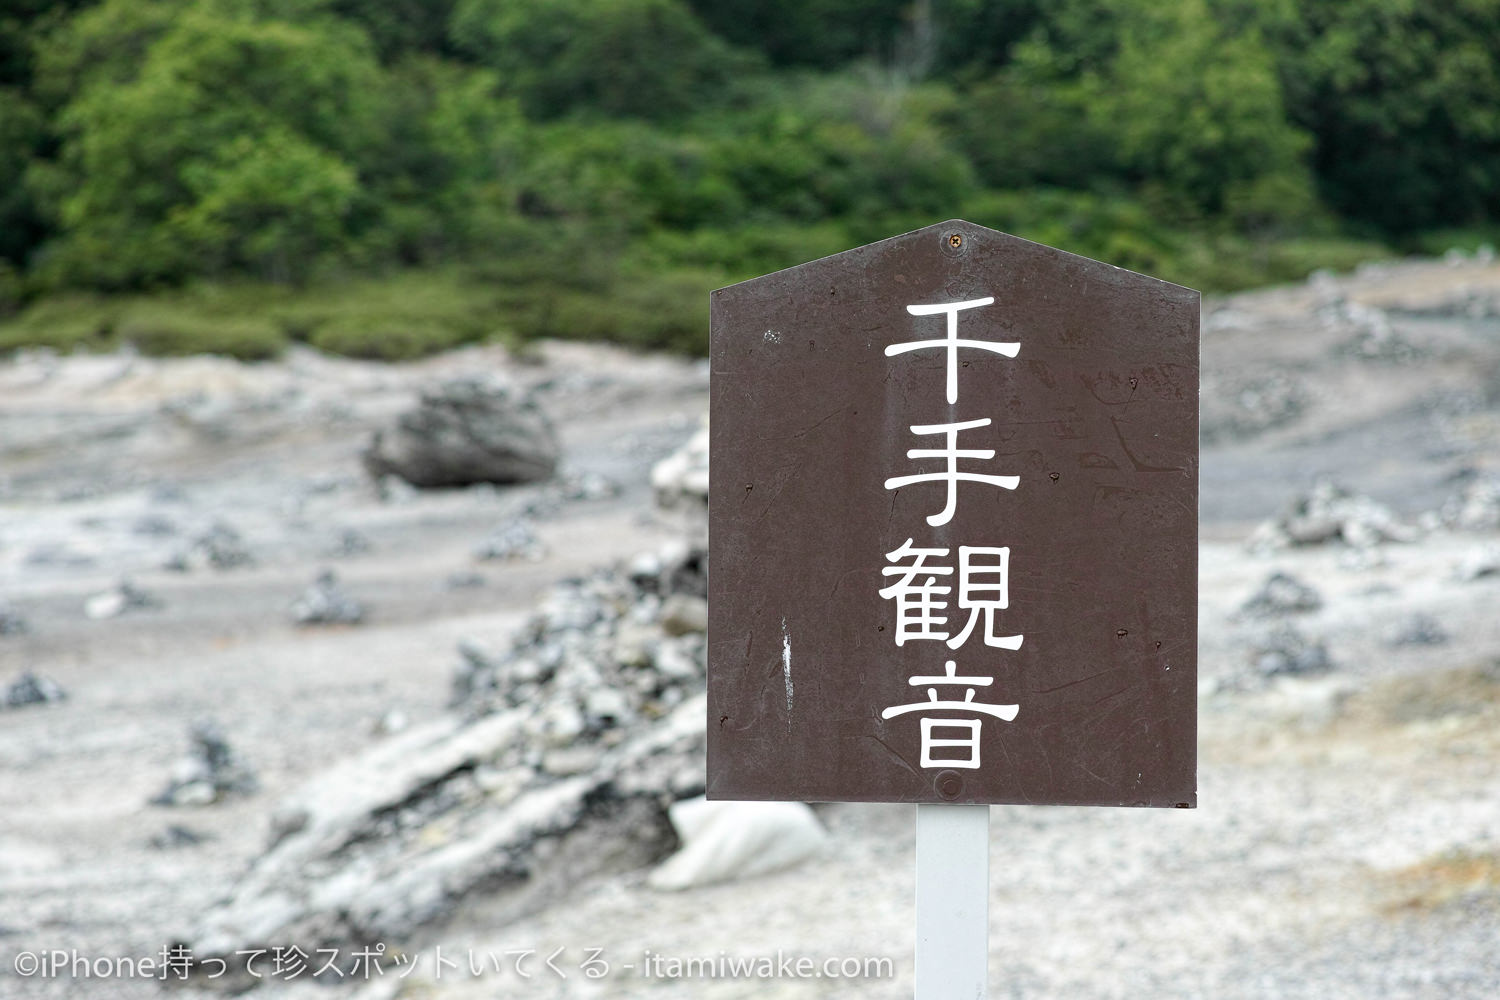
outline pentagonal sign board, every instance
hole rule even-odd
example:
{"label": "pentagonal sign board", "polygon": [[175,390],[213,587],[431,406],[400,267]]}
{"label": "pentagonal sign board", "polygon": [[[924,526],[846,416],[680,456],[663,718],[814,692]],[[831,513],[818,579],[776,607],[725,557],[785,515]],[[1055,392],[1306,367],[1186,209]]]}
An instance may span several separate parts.
{"label": "pentagonal sign board", "polygon": [[718,290],[712,295],[708,796],[723,799],[1193,806],[1196,793],[1196,664],[1199,296],[1194,291],[961,221],[954,220]]}

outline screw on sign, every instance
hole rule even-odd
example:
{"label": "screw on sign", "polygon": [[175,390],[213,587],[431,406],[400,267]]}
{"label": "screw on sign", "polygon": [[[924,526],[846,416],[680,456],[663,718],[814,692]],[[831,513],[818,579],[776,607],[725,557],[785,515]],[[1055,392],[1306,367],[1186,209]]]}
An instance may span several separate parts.
{"label": "screw on sign", "polygon": [[708,796],[712,798],[917,802],[917,996],[984,995],[988,803],[1191,806],[1196,802],[1198,293],[961,221],[951,221],[719,290],[712,297]]}

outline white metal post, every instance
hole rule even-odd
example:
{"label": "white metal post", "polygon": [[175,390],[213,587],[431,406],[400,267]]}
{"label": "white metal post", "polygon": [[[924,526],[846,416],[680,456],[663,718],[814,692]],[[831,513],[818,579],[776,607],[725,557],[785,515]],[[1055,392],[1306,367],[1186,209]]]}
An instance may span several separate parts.
{"label": "white metal post", "polygon": [[987,995],[988,919],[989,869],[989,807],[984,805],[919,804],[916,808],[916,895],[915,1000],[983,1000]]}

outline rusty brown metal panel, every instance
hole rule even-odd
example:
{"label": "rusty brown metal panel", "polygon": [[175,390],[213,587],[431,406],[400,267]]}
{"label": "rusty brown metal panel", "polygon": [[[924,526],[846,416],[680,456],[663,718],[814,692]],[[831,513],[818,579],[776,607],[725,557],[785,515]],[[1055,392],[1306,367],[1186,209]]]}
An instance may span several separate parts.
{"label": "rusty brown metal panel", "polygon": [[[1195,805],[1199,296],[1190,290],[961,221],[950,221],[719,290],[712,295],[708,793],[711,798],[1176,806]],[[948,304],[994,300],[953,311],[957,339],[974,342],[948,351]],[[982,708],[909,707],[968,699]],[[949,469],[990,480],[947,479]]]}

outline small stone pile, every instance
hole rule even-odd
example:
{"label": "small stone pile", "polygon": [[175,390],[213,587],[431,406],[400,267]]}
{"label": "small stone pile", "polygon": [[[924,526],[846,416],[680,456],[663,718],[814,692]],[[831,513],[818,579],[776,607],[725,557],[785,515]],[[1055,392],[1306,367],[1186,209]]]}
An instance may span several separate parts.
{"label": "small stone pile", "polygon": [[1460,493],[1449,500],[1439,512],[1442,523],[1456,530],[1475,532],[1487,532],[1500,531],[1500,478],[1491,476],[1476,478],[1465,486]]}
{"label": "small stone pile", "polygon": [[28,622],[10,601],[0,598],[0,636],[23,634],[29,630]]}
{"label": "small stone pile", "polygon": [[1245,601],[1239,609],[1239,614],[1246,618],[1276,618],[1288,615],[1318,610],[1322,605],[1322,599],[1317,591],[1289,574],[1274,571],[1257,592]]}
{"label": "small stone pile", "polygon": [[706,552],[681,543],[636,559],[628,568],[615,567],[557,585],[503,653],[493,656],[472,642],[460,644],[461,665],[454,676],[454,704],[482,714],[520,706],[537,706],[537,712],[525,727],[532,748],[559,748],[597,740],[612,742],[609,731],[628,727],[639,718],[659,718],[703,684],[707,613]]}
{"label": "small stone pile", "polygon": [[709,490],[709,428],[705,423],[682,448],[657,464],[652,471],[651,481],[658,506],[665,509],[702,507],[706,512]]}
{"label": "small stone pile", "polygon": [[251,566],[256,561],[240,535],[233,527],[223,522],[215,522],[212,526],[192,539],[186,548],[172,556],[164,565],[167,570],[185,572],[207,568],[218,570],[227,570]]}
{"label": "small stone pile", "polygon": [[546,555],[547,548],[537,535],[530,521],[524,518],[513,518],[502,523],[483,541],[474,548],[474,558],[483,561],[538,561]]}
{"label": "small stone pile", "polygon": [[0,698],[0,707],[9,708],[17,708],[63,701],[67,697],[65,691],[53,681],[29,671],[25,671],[5,688]]}
{"label": "small stone pile", "polygon": [[218,724],[212,720],[200,720],[190,727],[190,751],[175,764],[167,785],[150,802],[155,805],[170,806],[199,806],[213,804],[230,795],[252,794],[259,785],[253,773],[232,749]]}
{"label": "small stone pile", "polygon": [[1369,549],[1386,542],[1412,542],[1418,537],[1418,530],[1401,522],[1390,508],[1366,496],[1358,495],[1330,481],[1324,480],[1315,484],[1309,492],[1295,499],[1277,519],[1265,522],[1255,530],[1248,542],[1251,551],[1272,551],[1295,546],[1309,546],[1339,541],[1355,549]]}
{"label": "small stone pile", "polygon": [[359,624],[364,620],[365,610],[362,604],[347,594],[339,584],[336,573],[330,569],[323,569],[312,585],[291,605],[290,612],[293,622],[299,625],[334,624]]}
{"label": "small stone pile", "polygon": [[127,578],[122,578],[112,589],[90,596],[85,603],[84,610],[87,617],[96,620],[113,618],[131,611],[158,608],[162,606],[162,601],[139,587]]}
{"label": "small stone pile", "polygon": [[1436,618],[1428,614],[1418,612],[1410,615],[1397,625],[1388,636],[1387,644],[1392,647],[1415,646],[1432,646],[1446,644],[1450,639],[1448,632]]}
{"label": "small stone pile", "polygon": [[429,723],[409,725],[358,757],[337,766],[283,803],[272,818],[272,843],[225,903],[208,915],[192,939],[195,955],[227,957],[272,942],[313,944],[402,939],[447,916],[465,896],[483,891],[487,913],[521,913],[539,894],[560,893],[589,873],[634,868],[659,860],[677,845],[667,814],[672,803],[704,792],[704,672],[707,558],[702,547],[678,545],[555,587],[504,650],[492,651],[473,641],[461,642],[454,684],[455,710]]}
{"label": "small stone pile", "polygon": [[1285,676],[1306,676],[1327,673],[1333,669],[1333,663],[1323,642],[1308,637],[1291,625],[1283,625],[1264,634],[1251,646],[1252,663],[1256,673],[1265,679]]}
{"label": "small stone pile", "polygon": [[502,649],[491,649],[472,639],[459,643],[451,711],[386,735],[369,750],[334,766],[283,801],[271,818],[271,843],[227,896],[189,935],[193,954],[237,963],[246,949],[296,944],[306,948],[384,942],[403,948],[473,895],[484,894],[486,919],[499,922],[519,915],[596,873],[637,869],[666,857],[678,844],[667,812],[674,803],[704,793],[707,546],[682,540],[640,558],[557,584]]}
{"label": "small stone pile", "polygon": [[350,558],[366,554],[374,550],[374,545],[368,536],[353,528],[346,527],[340,531],[335,539],[324,552],[329,558]]}
{"label": "small stone pile", "polygon": [[1280,370],[1256,373],[1226,372],[1204,373],[1202,390],[1201,436],[1205,444],[1216,444],[1249,439],[1294,421],[1307,409],[1309,402],[1307,389],[1297,379]]}
{"label": "small stone pile", "polygon": [[1341,349],[1344,354],[1362,361],[1393,363],[1406,363],[1420,359],[1424,352],[1404,337],[1395,329],[1387,312],[1381,308],[1337,298],[1319,310],[1318,316],[1327,327],[1352,333],[1351,338],[1343,344]]}

